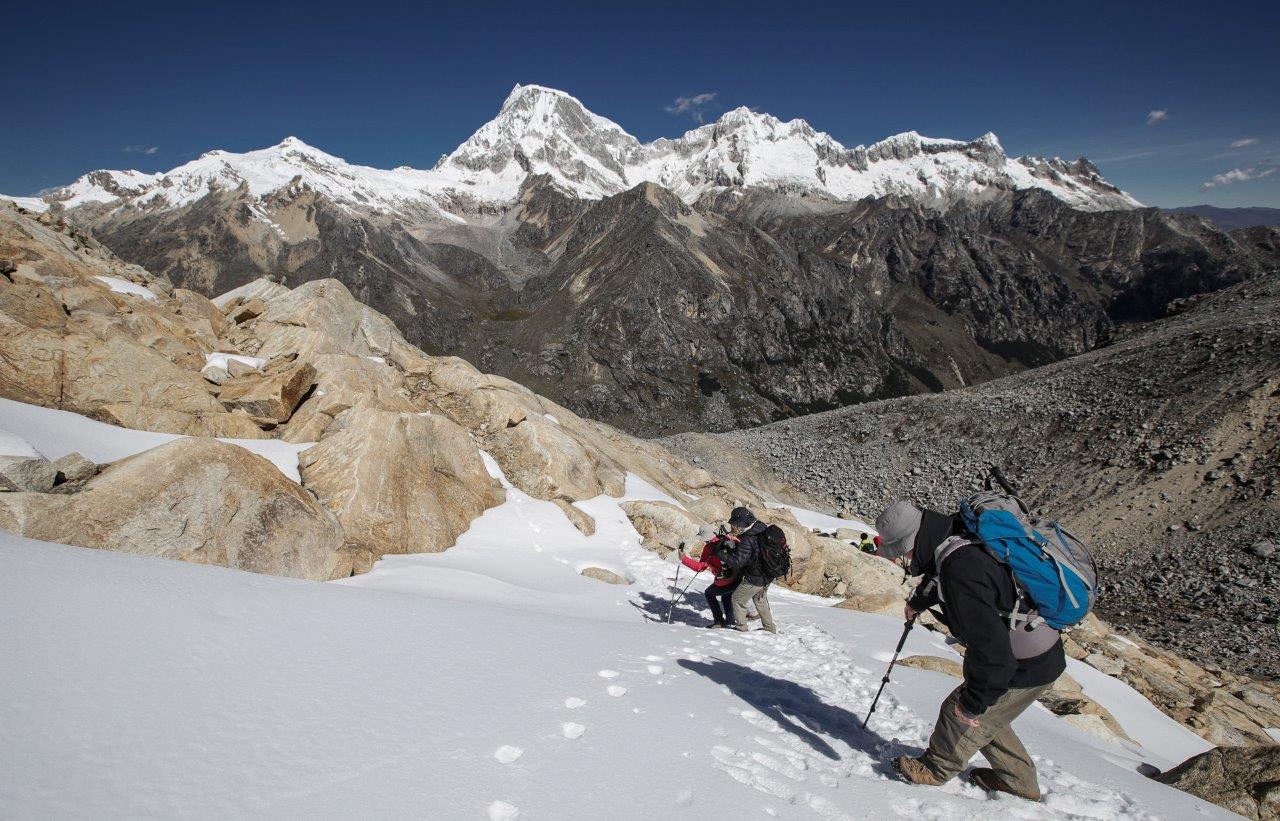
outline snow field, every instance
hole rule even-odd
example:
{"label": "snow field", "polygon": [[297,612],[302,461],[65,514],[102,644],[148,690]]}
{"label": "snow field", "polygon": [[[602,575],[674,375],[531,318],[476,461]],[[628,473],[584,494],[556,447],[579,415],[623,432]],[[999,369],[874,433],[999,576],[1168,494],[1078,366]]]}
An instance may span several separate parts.
{"label": "snow field", "polygon": [[[326,585],[38,542],[0,532],[0,659],[0,727],[0,818],[158,816],[224,817],[645,818],[769,817],[807,819],[886,818],[1229,818],[1224,811],[1138,775],[1139,763],[1167,766],[1189,734],[1113,679],[1081,681],[1142,743],[1124,748],[1101,742],[1036,706],[1017,721],[1018,730],[1039,763],[1044,803],[990,797],[958,781],[931,790],[900,782],[888,762],[925,746],[939,702],[957,681],[941,674],[899,667],[866,731],[860,727],[902,625],[893,618],[833,609],[821,599],[776,589],[772,595],[780,635],[704,630],[703,574],[666,620],[677,566],[644,549],[615,499],[600,497],[577,505],[598,523],[593,537],[583,537],[554,505],[521,494],[486,460],[509,494],[443,554],[386,557],[364,576]],[[71,439],[89,437],[78,417],[11,413],[8,403],[0,425],[45,448],[62,421]],[[956,655],[938,635],[913,630],[903,654]],[[582,578],[576,569],[587,562],[635,580],[620,587]],[[627,496],[673,500],[637,477],[628,477]]]}

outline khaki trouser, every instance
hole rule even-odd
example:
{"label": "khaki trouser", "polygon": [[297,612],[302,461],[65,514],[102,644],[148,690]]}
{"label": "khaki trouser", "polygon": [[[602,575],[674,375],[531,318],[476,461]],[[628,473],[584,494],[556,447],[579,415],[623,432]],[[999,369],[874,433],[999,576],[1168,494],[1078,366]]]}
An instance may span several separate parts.
{"label": "khaki trouser", "polygon": [[746,608],[748,601],[754,601],[763,627],[770,632],[776,632],[776,627],[772,618],[770,605],[767,597],[768,585],[762,586],[756,586],[742,580],[738,586],[732,597],[732,606],[738,630],[746,630],[748,624]]}
{"label": "khaki trouser", "polygon": [[970,727],[960,722],[953,712],[963,687],[958,687],[944,701],[927,750],[920,760],[943,781],[949,780],[965,768],[972,757],[980,751],[1003,781],[1012,788],[1028,795],[1039,795],[1040,791],[1033,761],[1011,727],[1013,720],[1027,709],[1051,684],[1041,686],[1009,690],[979,717],[979,727]]}

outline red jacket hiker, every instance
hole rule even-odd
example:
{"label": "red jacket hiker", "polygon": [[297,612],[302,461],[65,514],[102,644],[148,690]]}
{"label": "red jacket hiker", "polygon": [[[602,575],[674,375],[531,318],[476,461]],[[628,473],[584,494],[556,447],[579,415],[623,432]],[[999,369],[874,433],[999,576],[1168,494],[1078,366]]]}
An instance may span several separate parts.
{"label": "red jacket hiker", "polygon": [[[681,560],[683,564],[696,572],[700,572],[709,568],[715,576],[713,584],[717,587],[726,587],[732,585],[735,580],[735,571],[724,567],[714,548],[715,539],[705,544],[699,559],[696,560],[686,554],[681,554]],[[730,535],[723,538],[734,538]]]}

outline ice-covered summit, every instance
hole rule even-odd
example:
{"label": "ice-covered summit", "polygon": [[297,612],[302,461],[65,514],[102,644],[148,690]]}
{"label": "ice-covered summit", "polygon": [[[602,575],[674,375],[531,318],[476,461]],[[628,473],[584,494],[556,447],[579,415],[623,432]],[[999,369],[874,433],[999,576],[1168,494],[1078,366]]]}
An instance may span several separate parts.
{"label": "ice-covered summit", "polygon": [[993,133],[968,141],[924,137],[913,131],[895,135],[871,145],[848,148],[800,118],[786,122],[741,106],[677,138],[641,143],[615,122],[592,112],[566,92],[535,85],[516,85],[493,118],[429,171],[403,166],[390,170],[354,165],[290,137],[269,148],[241,153],[213,151],[166,173],[148,174],[135,171],[96,171],[45,197],[69,207],[93,204],[165,209],[183,207],[214,191],[243,191],[260,200],[293,185],[306,186],[348,208],[451,219],[474,208],[492,209],[512,204],[529,175],[546,175],[565,193],[583,199],[599,199],[647,182],[663,185],[688,202],[725,189],[755,187],[790,195],[849,202],[871,197],[898,196],[940,206],[1018,189],[1040,188],[1083,211],[1139,207],[1138,201],[1103,178],[1089,161],[1008,157]]}

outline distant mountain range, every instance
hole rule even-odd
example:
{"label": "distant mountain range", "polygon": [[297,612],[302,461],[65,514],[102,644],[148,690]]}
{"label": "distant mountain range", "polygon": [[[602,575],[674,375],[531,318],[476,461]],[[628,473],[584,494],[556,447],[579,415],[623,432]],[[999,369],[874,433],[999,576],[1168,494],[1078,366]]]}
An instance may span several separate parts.
{"label": "distant mountain range", "polygon": [[1190,214],[1208,219],[1226,231],[1259,226],[1280,226],[1280,208],[1254,207],[1223,208],[1207,205],[1197,205],[1162,209],[1169,213],[1180,214]]}
{"label": "distant mountain range", "polygon": [[735,428],[873,399],[971,384],[1089,349],[1117,322],[1158,316],[1170,300],[1245,279],[1273,265],[1275,244],[1266,238],[1226,236],[1201,221],[1148,208],[1106,180],[1087,159],[1008,158],[994,134],[963,142],[903,133],[866,147],[847,148],[803,122],[737,109],[678,138],[642,143],[562,91],[517,85],[492,120],[430,170],[357,167],[291,137],[270,148],[239,154],[216,150],[164,174],[97,170],[37,200],[18,202],[89,231],[118,255],[204,294],[218,294],[264,275],[291,286],[322,277],[338,277],[357,297],[394,318],[412,342],[433,353],[457,354],[598,419],[644,434]]}
{"label": "distant mountain range", "polygon": [[545,175],[560,192],[579,199],[600,199],[648,182],[657,183],[689,203],[727,189],[756,188],[843,203],[882,196],[903,196],[940,204],[986,197],[994,190],[1044,189],[1077,208],[1092,210],[1141,206],[1136,200],[1106,181],[1088,161],[1006,157],[994,133],[967,141],[923,137],[914,132],[901,133],[867,147],[847,148],[802,120],[785,121],[741,107],[678,138],[641,143],[612,121],[589,112],[576,98],[551,88],[517,85],[496,116],[428,172],[407,167],[385,170],[353,165],[291,137],[270,148],[240,154],[214,150],[169,172],[95,171],[43,198],[70,208],[97,203],[150,210],[185,207],[214,190],[231,191],[243,186],[261,201],[295,183],[312,187],[336,202],[362,210],[375,210],[417,219],[434,216],[447,220],[513,204],[530,176]]}

